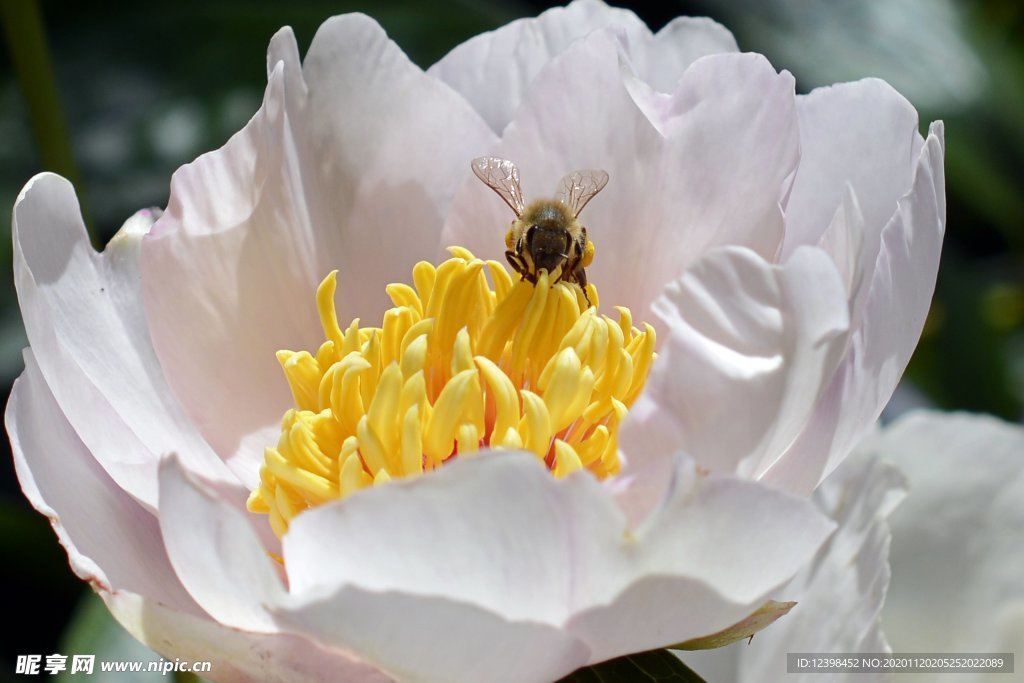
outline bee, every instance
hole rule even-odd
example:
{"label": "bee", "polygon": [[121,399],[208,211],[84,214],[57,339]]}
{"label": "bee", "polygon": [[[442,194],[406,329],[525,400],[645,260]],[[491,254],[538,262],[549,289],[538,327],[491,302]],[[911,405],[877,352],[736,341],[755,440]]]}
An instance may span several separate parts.
{"label": "bee", "polygon": [[585,268],[592,262],[594,251],[593,243],[588,240],[586,228],[578,221],[578,216],[590,200],[605,187],[609,178],[608,173],[602,170],[583,169],[572,172],[562,178],[555,198],[537,200],[527,206],[524,202],[517,168],[513,162],[495,157],[479,157],[471,162],[473,173],[504,200],[516,215],[505,237],[507,261],[522,278],[536,285],[538,272],[545,269],[549,274],[562,267],[557,281],[565,280],[579,285],[589,306]]}

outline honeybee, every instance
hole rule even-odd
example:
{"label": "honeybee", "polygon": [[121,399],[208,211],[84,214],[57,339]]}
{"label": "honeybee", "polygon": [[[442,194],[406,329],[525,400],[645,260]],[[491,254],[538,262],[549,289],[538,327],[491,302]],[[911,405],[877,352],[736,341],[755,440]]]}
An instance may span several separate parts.
{"label": "honeybee", "polygon": [[518,167],[511,161],[493,157],[479,157],[471,162],[473,173],[504,200],[515,213],[516,217],[505,237],[506,247],[505,256],[511,266],[524,279],[536,285],[538,272],[543,269],[552,274],[561,265],[559,279],[580,285],[589,306],[585,268],[592,262],[594,251],[593,243],[588,240],[586,228],[578,221],[578,216],[590,200],[607,185],[609,177],[606,171],[586,169],[574,171],[561,179],[555,199],[542,199],[525,206],[520,184]]}

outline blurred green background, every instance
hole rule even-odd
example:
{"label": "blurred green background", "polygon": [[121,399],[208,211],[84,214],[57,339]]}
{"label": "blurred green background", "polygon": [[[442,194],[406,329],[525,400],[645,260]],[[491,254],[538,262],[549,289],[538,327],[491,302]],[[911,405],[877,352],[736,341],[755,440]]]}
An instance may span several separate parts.
{"label": "blurred green background", "polygon": [[[48,1],[2,0],[5,48],[0,53],[0,210],[6,230],[17,193],[34,173],[46,169],[72,176],[98,243],[103,243],[138,207],[165,205],[171,172],[203,152],[220,146],[257,110],[265,83],[265,48],[279,26],[292,25],[304,52],[321,21],[334,14],[360,10],[374,16],[417,63],[425,68],[463,40],[519,17],[534,15],[554,3],[453,0],[434,2],[294,2],[189,1],[118,4]],[[923,339],[894,402],[894,411],[918,404],[986,412],[1020,421],[1024,396],[1024,10],[1017,0],[954,3],[948,0],[778,0],[739,2],[707,1],[667,2],[635,10],[654,30],[679,14],[708,15],[732,29],[742,49],[765,53],[776,67],[794,73],[800,92],[832,82],[876,75],[889,81],[917,106],[924,126],[934,118],[946,121],[948,225],[936,296]],[[0,645],[0,681],[13,680],[16,654],[124,651],[126,639],[105,636],[104,611],[83,597],[89,590],[74,578],[46,520],[28,507],[20,492],[7,454],[0,470],[0,537],[12,553],[3,568],[10,627]],[[0,239],[0,379],[5,394],[23,366],[20,351],[26,344],[13,287],[10,238]],[[25,71],[21,54],[11,50],[31,34],[34,6],[49,46],[49,63]],[[31,610],[48,625],[32,626],[24,616]],[[77,631],[66,627],[78,603]],[[61,145],[60,126],[70,146]]]}

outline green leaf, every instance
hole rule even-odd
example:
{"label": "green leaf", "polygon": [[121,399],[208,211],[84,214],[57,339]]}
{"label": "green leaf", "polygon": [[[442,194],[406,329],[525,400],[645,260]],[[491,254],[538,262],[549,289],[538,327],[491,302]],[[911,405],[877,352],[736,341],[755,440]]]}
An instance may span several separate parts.
{"label": "green leaf", "polygon": [[798,603],[794,602],[784,602],[768,601],[760,608],[744,619],[729,627],[713,634],[689,640],[669,647],[675,650],[696,650],[713,649],[725,646],[742,639],[749,638],[789,612]]}
{"label": "green leaf", "polygon": [[560,680],[558,683],[641,683],[647,682],[668,683],[707,683],[674,654],[667,650],[654,650],[641,653],[629,655],[581,669]]}

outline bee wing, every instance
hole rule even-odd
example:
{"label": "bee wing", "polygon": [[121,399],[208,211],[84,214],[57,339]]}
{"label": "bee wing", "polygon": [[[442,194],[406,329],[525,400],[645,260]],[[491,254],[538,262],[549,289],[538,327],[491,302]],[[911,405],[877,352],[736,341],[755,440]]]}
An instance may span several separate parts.
{"label": "bee wing", "polygon": [[602,170],[582,169],[573,172],[563,177],[559,184],[557,199],[569,208],[576,218],[588,202],[606,185],[609,179],[608,173]]}
{"label": "bee wing", "polygon": [[518,169],[514,163],[508,160],[492,157],[478,157],[471,162],[471,166],[475,175],[502,198],[519,217],[525,208],[520,182]]}

